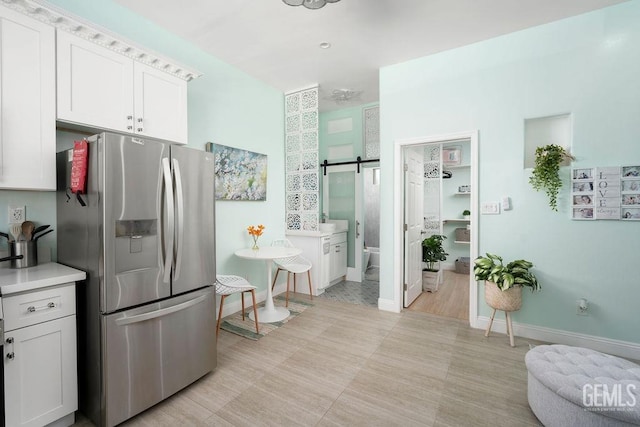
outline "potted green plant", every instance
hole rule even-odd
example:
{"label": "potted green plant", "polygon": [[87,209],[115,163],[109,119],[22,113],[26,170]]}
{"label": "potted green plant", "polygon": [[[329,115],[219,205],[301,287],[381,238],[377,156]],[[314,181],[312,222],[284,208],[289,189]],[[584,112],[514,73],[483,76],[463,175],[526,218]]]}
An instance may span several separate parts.
{"label": "potted green plant", "polygon": [[426,268],[423,269],[423,290],[434,292],[438,290],[438,286],[442,279],[442,273],[439,267],[439,262],[446,260],[448,253],[446,253],[443,247],[443,241],[447,237],[443,235],[433,235],[423,240],[422,245],[422,261],[426,264]]}
{"label": "potted green plant", "polygon": [[462,213],[463,219],[467,220],[470,219],[471,212],[469,211],[471,210],[464,209]]}
{"label": "potted green plant", "polygon": [[564,148],[555,144],[548,145],[536,148],[535,159],[535,166],[530,177],[529,182],[536,191],[544,190],[549,198],[549,205],[553,211],[557,211],[557,197],[562,185],[562,180],[560,179],[559,172],[560,165],[566,160],[572,160],[575,158]]}
{"label": "potted green plant", "polygon": [[534,266],[531,262],[524,260],[517,260],[504,265],[502,257],[487,252],[486,257],[478,257],[474,262],[474,270],[475,280],[485,280],[485,301],[493,310],[485,334],[488,338],[497,309],[505,312],[507,333],[512,347],[515,346],[510,312],[520,310],[522,303],[522,287],[529,287],[532,292],[541,290],[536,276],[529,270]]}
{"label": "potted green plant", "polygon": [[485,280],[485,299],[488,305],[495,309],[505,311],[516,311],[521,308],[522,300],[522,291],[523,287],[529,287],[532,291],[539,291],[541,288],[536,277],[530,270],[534,266],[531,262],[524,260],[518,260],[512,261],[505,265],[501,256],[488,253],[484,256],[478,257],[474,262],[474,270],[475,280]]}

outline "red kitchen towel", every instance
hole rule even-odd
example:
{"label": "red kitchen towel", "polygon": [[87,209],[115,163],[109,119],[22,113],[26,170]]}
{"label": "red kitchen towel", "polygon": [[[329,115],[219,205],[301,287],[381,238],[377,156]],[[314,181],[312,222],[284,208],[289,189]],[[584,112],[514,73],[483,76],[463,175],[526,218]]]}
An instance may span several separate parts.
{"label": "red kitchen towel", "polygon": [[88,144],[86,140],[74,141],[71,176],[71,192],[81,194],[85,193],[88,161]]}

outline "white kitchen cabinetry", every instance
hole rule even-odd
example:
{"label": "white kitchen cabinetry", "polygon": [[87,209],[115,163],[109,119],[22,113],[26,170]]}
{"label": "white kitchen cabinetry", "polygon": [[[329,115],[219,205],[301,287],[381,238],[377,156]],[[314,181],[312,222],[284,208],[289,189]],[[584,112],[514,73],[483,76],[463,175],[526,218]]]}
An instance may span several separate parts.
{"label": "white kitchen cabinetry", "polygon": [[180,143],[187,143],[187,85],[186,81],[89,41],[64,31],[57,31],[57,87],[58,91],[57,104],[58,120],[72,123],[163,139]]}
{"label": "white kitchen cabinetry", "polygon": [[4,341],[4,372],[5,420],[7,426],[43,426],[57,421],[57,425],[71,425],[74,421],[74,413],[77,409],[76,319],[75,310],[75,283],[68,283],[57,286],[2,296],[5,326]]}
{"label": "white kitchen cabinetry", "polygon": [[331,237],[331,245],[330,250],[331,254],[330,269],[330,281],[341,280],[347,273],[347,232],[341,232],[339,233],[334,233]]}
{"label": "white kitchen cabinetry", "polygon": [[0,99],[0,189],[56,190],[55,170],[56,129],[55,120],[55,31],[53,27],[0,5]]}

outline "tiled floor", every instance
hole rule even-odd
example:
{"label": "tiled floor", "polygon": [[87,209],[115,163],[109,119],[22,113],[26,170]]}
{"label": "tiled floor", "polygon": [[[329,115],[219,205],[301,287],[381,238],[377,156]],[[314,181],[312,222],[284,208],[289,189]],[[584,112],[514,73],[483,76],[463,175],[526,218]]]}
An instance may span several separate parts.
{"label": "tiled floor", "polygon": [[320,297],[336,301],[346,302],[353,304],[365,305],[374,307],[378,307],[379,289],[379,267],[369,267],[365,273],[364,278],[362,283],[347,281],[340,282],[328,288]]}
{"label": "tiled floor", "polygon": [[[516,348],[511,348],[505,335],[494,333],[487,339],[481,330],[470,329],[466,322],[406,310],[400,314],[385,312],[363,305],[354,305],[322,298],[314,298],[314,305],[289,322],[258,341],[252,341],[221,330],[218,345],[218,365],[216,370],[181,392],[127,422],[126,426],[415,426],[540,426],[527,404],[524,356],[529,347],[528,340],[516,337]],[[78,426],[91,425],[85,421],[79,421]]]}

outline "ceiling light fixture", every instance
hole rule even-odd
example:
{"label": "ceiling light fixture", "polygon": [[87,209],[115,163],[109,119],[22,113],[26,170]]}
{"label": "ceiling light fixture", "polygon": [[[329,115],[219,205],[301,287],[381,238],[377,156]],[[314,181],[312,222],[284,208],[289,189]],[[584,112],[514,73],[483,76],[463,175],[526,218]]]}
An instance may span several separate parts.
{"label": "ceiling light fixture", "polygon": [[328,3],[336,3],[341,0],[283,0],[284,3],[290,6],[298,6],[302,5],[309,9],[319,9],[323,7]]}
{"label": "ceiling light fixture", "polygon": [[348,89],[335,89],[331,94],[327,99],[333,100],[336,104],[340,105],[345,104],[353,100],[359,100],[361,95],[364,91],[356,91]]}

